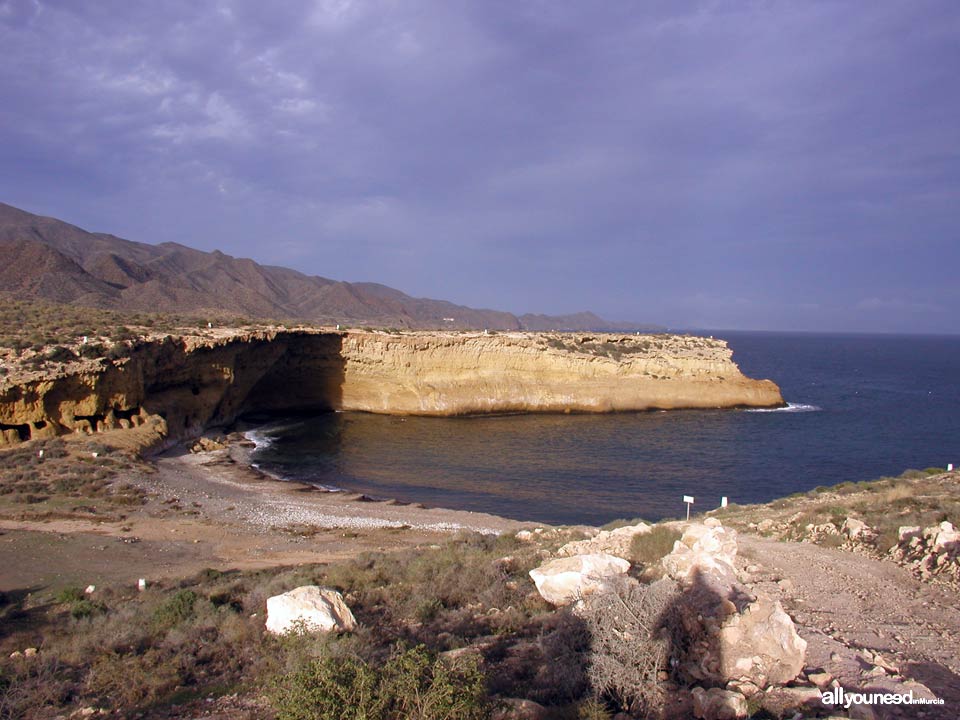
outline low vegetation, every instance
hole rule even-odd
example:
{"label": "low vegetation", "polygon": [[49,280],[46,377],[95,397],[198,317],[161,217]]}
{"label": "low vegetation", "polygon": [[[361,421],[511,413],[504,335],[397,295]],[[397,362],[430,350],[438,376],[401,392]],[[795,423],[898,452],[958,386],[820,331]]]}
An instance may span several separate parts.
{"label": "low vegetation", "polygon": [[23,520],[64,518],[109,519],[119,515],[127,508],[141,505],[145,499],[144,491],[122,478],[131,473],[149,474],[153,472],[152,466],[130,453],[93,440],[56,438],[20,445],[0,453],[0,517]]}
{"label": "low vegetation", "polygon": [[676,541],[680,540],[682,533],[674,527],[663,525],[655,525],[649,533],[635,535],[631,542],[630,558],[633,563],[642,566],[649,566],[659,562],[664,557],[671,552]]}
{"label": "low vegetation", "polygon": [[[607,681],[596,648],[607,650],[610,630],[548,606],[533,589],[526,572],[540,561],[537,545],[469,533],[441,545],[393,554],[368,554],[352,562],[253,572],[206,572],[182,582],[152,586],[140,593],[133,587],[111,587],[88,593],[76,586],[53,593],[14,592],[0,598],[0,718],[51,717],[89,707],[150,715],[173,705],[181,706],[184,718],[206,699],[240,691],[268,703],[257,716],[290,720],[313,718],[483,718],[494,712],[501,697],[525,697],[550,706],[560,718],[608,717],[614,709],[646,695],[617,676]],[[361,625],[356,632],[341,636],[289,635],[275,638],[263,630],[265,598],[303,584],[317,584],[340,589]],[[657,654],[639,671],[655,680],[664,659]],[[8,657],[30,646],[39,649],[34,656]]]}
{"label": "low vegetation", "polygon": [[[745,506],[732,505],[725,509],[711,512],[727,525],[768,535],[776,534],[786,539],[807,539],[807,526],[831,524],[839,531],[847,518],[862,520],[877,533],[872,542],[878,553],[883,554],[896,544],[900,526],[931,526],[947,521],[960,526],[960,477],[955,473],[946,473],[943,468],[928,468],[924,470],[907,470],[898,477],[885,477],[870,481],[846,482],[831,486],[823,486],[766,504]],[[822,535],[814,539],[823,544],[839,544],[843,539],[835,535]]]}

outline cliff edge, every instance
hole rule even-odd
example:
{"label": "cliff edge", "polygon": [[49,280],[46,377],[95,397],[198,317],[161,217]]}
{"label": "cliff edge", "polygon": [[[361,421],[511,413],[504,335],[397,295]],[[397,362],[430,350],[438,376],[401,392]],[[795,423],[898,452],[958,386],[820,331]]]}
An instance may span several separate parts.
{"label": "cliff edge", "polygon": [[748,379],[740,372],[725,341],[692,336],[662,335],[346,331],[272,328],[255,330],[211,330],[184,336],[149,336],[130,343],[125,357],[68,360],[32,370],[7,360],[8,373],[0,384],[0,435],[4,444],[76,432],[90,433],[121,428],[145,427],[152,442],[191,436],[211,426],[228,424],[244,413],[343,410],[441,416],[517,412],[607,412],[686,408],[774,407],[784,404],[779,389],[773,381]]}

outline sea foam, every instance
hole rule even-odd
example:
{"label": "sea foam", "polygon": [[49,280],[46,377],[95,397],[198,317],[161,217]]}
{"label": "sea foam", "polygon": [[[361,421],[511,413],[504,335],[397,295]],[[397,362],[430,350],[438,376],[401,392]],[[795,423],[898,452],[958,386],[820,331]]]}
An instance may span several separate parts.
{"label": "sea foam", "polygon": [[746,410],[746,412],[767,413],[771,413],[788,412],[792,413],[805,412],[811,412],[822,411],[821,407],[812,404],[794,403],[787,403],[787,407],[773,408],[755,408]]}

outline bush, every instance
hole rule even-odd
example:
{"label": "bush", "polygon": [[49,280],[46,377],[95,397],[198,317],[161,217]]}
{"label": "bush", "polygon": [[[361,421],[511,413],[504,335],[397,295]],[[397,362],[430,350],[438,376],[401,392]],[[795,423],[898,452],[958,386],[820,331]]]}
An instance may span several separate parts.
{"label": "bush", "polygon": [[105,611],[105,607],[101,603],[96,603],[84,598],[73,602],[70,609],[70,613],[73,618],[78,620],[92,616]]}
{"label": "bush", "polygon": [[166,602],[157,608],[154,614],[154,620],[158,625],[166,627],[173,627],[190,618],[195,614],[195,607],[198,597],[193,590],[180,590]]}
{"label": "bush", "polygon": [[293,672],[274,679],[270,689],[270,697],[276,709],[278,720],[376,720],[382,719],[441,720],[468,720],[485,717],[484,696],[484,679],[475,659],[462,658],[452,663],[432,657],[423,646],[406,650],[397,649],[379,673],[362,659],[352,656],[341,658],[329,656],[312,660]]}
{"label": "bush", "polygon": [[631,579],[623,579],[614,585],[612,592],[593,594],[586,599],[582,615],[592,638],[588,675],[595,692],[610,699],[624,709],[636,714],[657,714],[663,702],[659,673],[667,668],[673,650],[669,617],[679,595],[677,583],[663,578],[646,587]]}
{"label": "bush", "polygon": [[85,594],[83,589],[77,586],[71,586],[63,589],[58,594],[55,599],[57,603],[73,603],[85,599]]}
{"label": "bush", "polygon": [[647,565],[651,565],[658,562],[672,551],[675,542],[681,539],[682,534],[678,530],[662,525],[657,525],[648,533],[635,535],[631,543],[630,552],[632,562]]}

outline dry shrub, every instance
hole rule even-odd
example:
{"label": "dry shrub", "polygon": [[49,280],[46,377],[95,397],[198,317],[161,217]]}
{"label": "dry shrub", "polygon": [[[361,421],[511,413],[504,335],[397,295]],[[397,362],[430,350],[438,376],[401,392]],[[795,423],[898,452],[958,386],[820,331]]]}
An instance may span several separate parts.
{"label": "dry shrub", "polygon": [[58,707],[69,698],[71,684],[56,659],[39,656],[30,659],[23,659],[0,668],[0,718],[8,719],[25,718],[40,709]]}
{"label": "dry shrub", "polygon": [[677,584],[669,579],[662,579],[645,586],[632,579],[624,578],[612,584],[609,592],[594,594],[585,599],[581,615],[590,633],[592,643],[587,673],[594,690],[599,695],[608,698],[629,712],[652,713],[662,706],[662,692],[658,675],[666,669],[672,652],[671,628],[668,620],[679,597]]}

